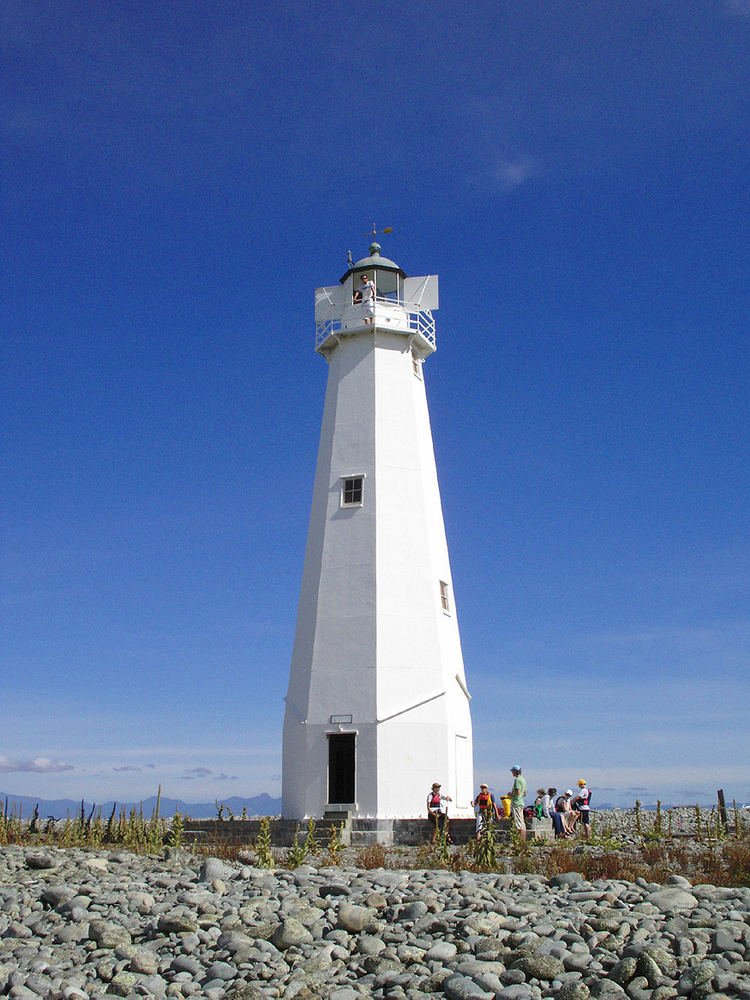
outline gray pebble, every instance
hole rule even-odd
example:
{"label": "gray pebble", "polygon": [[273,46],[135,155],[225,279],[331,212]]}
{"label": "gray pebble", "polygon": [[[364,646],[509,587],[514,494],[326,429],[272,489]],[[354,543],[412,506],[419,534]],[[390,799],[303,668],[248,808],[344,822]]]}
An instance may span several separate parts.
{"label": "gray pebble", "polygon": [[343,901],[339,904],[338,911],[338,926],[342,929],[350,933],[358,933],[362,931],[370,925],[374,916],[371,911],[365,907],[350,903],[347,901]]}
{"label": "gray pebble", "polygon": [[434,961],[442,963],[448,962],[454,959],[457,955],[457,949],[456,945],[450,942],[442,941],[436,944],[426,952],[425,958],[429,961]]}
{"label": "gray pebble", "polygon": [[29,869],[38,870],[42,870],[55,868],[59,862],[56,856],[46,852],[29,852],[26,857],[26,864]]}
{"label": "gray pebble", "polygon": [[312,935],[308,929],[296,918],[290,917],[283,921],[276,929],[271,940],[275,947],[281,951],[284,951],[291,947],[299,947],[300,945],[312,943],[313,939]]}
{"label": "gray pebble", "polygon": [[470,978],[458,974],[454,974],[445,979],[442,984],[443,991],[448,1000],[490,1000],[492,994],[485,991]]}

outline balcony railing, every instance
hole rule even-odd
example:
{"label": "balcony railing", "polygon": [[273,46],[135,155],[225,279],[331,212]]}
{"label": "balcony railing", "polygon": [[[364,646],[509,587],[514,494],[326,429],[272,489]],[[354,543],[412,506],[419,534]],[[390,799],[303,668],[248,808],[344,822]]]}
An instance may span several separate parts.
{"label": "balcony railing", "polygon": [[[421,337],[435,350],[435,321],[431,310],[420,307],[414,303],[387,297],[378,297],[375,302],[374,311],[374,326],[389,327],[396,332],[416,334]],[[360,304],[352,304],[343,309],[331,308],[316,322],[315,341],[316,351],[331,335],[344,334],[364,328],[366,315],[364,306]]]}

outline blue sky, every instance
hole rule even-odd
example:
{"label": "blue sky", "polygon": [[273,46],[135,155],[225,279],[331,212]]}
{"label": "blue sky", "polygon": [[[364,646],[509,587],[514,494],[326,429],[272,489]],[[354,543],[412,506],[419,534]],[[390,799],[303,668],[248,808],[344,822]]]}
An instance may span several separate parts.
{"label": "blue sky", "polygon": [[750,2],[658,2],[297,3],[180,2],[143,3],[9,0],[3,7],[2,524],[2,637],[0,790],[43,797],[129,798],[163,792],[190,801],[279,791],[281,726],[326,376],[325,362],[313,352],[313,290],[343,274],[347,249],[364,256],[370,226],[394,226],[383,247],[410,274],[439,273],[438,349],[425,371],[475,733],[475,775],[505,791],[510,763],[521,761],[531,786],[588,779],[600,801],[710,801],[720,786],[731,799],[750,800],[749,727],[750,593],[747,231]]}

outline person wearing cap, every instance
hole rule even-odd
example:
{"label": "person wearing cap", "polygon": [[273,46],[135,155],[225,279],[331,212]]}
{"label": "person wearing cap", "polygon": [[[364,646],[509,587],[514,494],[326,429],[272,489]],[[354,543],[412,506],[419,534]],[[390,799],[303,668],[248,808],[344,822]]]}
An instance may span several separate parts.
{"label": "person wearing cap", "polygon": [[[428,819],[433,828],[432,841],[434,843],[436,839],[438,830],[445,829],[447,835],[448,822],[447,807],[443,804],[452,801],[451,797],[447,796],[441,794],[441,784],[435,781],[427,797],[427,809]],[[447,841],[451,842],[449,836]]]}
{"label": "person wearing cap", "polygon": [[587,841],[591,835],[590,816],[590,805],[591,791],[587,788],[587,783],[585,779],[578,779],[577,783],[578,787],[578,794],[572,803],[572,807],[580,818],[583,826],[584,837]]}
{"label": "person wearing cap", "polygon": [[572,809],[571,800],[573,793],[569,788],[564,794],[558,797],[555,804],[555,811],[561,815],[565,836],[572,836],[574,829],[580,815]]}
{"label": "person wearing cap", "polygon": [[510,770],[514,777],[513,785],[509,794],[511,799],[511,813],[514,826],[522,840],[526,840],[526,827],[523,813],[524,805],[524,800],[527,788],[526,780],[522,776],[521,771],[521,767],[517,765],[513,765]]}
{"label": "person wearing cap", "polygon": [[494,797],[486,783],[480,784],[480,790],[472,804],[475,810],[476,818],[476,839],[480,840],[482,829],[484,828],[487,818],[490,817],[495,821],[499,821],[500,817],[500,812]]}

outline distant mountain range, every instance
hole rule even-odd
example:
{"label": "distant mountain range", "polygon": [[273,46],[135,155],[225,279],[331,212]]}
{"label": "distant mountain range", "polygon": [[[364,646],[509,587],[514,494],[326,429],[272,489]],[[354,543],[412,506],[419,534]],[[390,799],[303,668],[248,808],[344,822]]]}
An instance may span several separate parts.
{"label": "distant mountain range", "polygon": [[[47,800],[26,796],[0,792],[0,810],[4,810],[7,801],[8,812],[30,819],[37,805],[40,820],[51,816],[58,819],[81,814],[81,802],[69,799]],[[218,801],[225,806],[224,817],[228,819],[229,811],[238,818],[245,808],[248,816],[275,816],[281,812],[281,799],[271,797],[266,792],[252,798],[232,797]],[[160,815],[166,818],[173,816],[176,811],[190,818],[196,819],[217,817],[216,803],[191,803],[162,796],[160,803]],[[102,803],[84,802],[84,810],[87,816],[93,809],[100,810],[103,817],[108,817],[115,808],[118,815],[123,807],[128,814],[132,809],[142,810],[145,818],[150,818],[156,806],[156,796],[151,796],[139,802],[118,802],[110,801]]]}
{"label": "distant mountain range", "polygon": [[[4,811],[7,800],[8,812],[30,820],[37,805],[39,818],[43,820],[51,816],[60,819],[80,815],[82,802],[69,799],[47,800],[33,797],[0,792],[0,812]],[[225,807],[224,818],[229,818],[229,812],[238,818],[245,808],[249,817],[278,816],[281,812],[281,798],[273,798],[265,792],[252,798],[232,797],[219,801]],[[217,807],[215,802],[205,803],[191,803],[162,796],[160,803],[160,815],[164,818],[170,818],[177,811],[190,819],[217,818]],[[109,801],[102,803],[84,802],[84,811],[88,817],[92,809],[101,810],[102,817],[108,818],[115,807],[117,816],[124,807],[128,815],[132,809],[141,810],[145,818],[150,818],[156,805],[156,796],[151,796],[139,802],[119,802]],[[632,804],[624,805],[602,801],[596,808],[603,810],[619,808],[626,810],[634,808]],[[657,807],[652,804],[642,805],[643,811],[652,811]],[[662,804],[663,809],[672,808],[671,804]]]}

